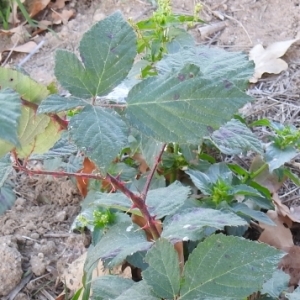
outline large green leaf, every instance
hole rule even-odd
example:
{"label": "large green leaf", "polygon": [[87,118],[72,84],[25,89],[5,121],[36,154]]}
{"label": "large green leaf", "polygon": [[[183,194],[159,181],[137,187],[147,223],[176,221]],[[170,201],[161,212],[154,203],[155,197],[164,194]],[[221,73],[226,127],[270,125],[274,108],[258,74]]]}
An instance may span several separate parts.
{"label": "large green leaf", "polygon": [[128,95],[127,102],[128,103],[127,114],[128,119],[131,125],[142,133],[155,139],[164,142],[170,142],[198,144],[204,136],[208,135],[208,128],[211,127],[215,129],[230,119],[235,112],[246,103],[252,99],[248,96],[228,80],[217,82],[205,78],[197,66],[189,64],[185,66],[177,72],[169,73],[147,79],[134,86]]}
{"label": "large green leaf", "polygon": [[203,74],[204,78],[216,81],[224,81],[228,80],[233,82],[242,89],[248,85],[248,79],[252,76],[254,69],[253,62],[250,62],[246,54],[239,52],[229,52],[219,48],[204,46],[199,46],[197,47],[189,47],[175,53],[166,55],[166,57],[158,63],[157,68],[160,73],[164,74],[180,70],[186,63],[194,64],[198,66]]}
{"label": "large green leaf", "polygon": [[145,250],[149,249],[152,243],[147,241],[145,234],[137,225],[131,223],[131,220],[126,222],[121,222],[111,227],[108,231],[90,252],[87,259],[85,267],[85,271],[90,271],[96,261],[100,259],[106,260],[111,259],[107,267],[112,268],[121,263],[125,260],[127,256],[131,255],[136,252]]}
{"label": "large green leaf", "polygon": [[12,164],[9,158],[9,155],[7,155],[1,158],[0,159],[0,187],[2,187],[4,183],[13,169],[12,166]]}
{"label": "large green leaf", "polygon": [[46,99],[45,98],[39,106],[37,112],[38,114],[45,113],[54,113],[68,110],[73,109],[79,106],[84,106],[88,104],[87,102],[79,98],[73,97],[72,96],[68,97],[63,97],[59,95],[55,94],[51,94],[53,95],[49,95]]}
{"label": "large green leaf", "polygon": [[148,207],[149,212],[154,215],[159,219],[163,218],[164,216],[173,214],[184,202],[188,197],[190,193],[190,188],[186,186],[183,186],[180,182],[176,181],[167,187],[155,189],[149,191],[146,199],[146,203]]}
{"label": "large green leaf", "polygon": [[200,243],[190,256],[184,270],[184,282],[182,286],[180,300],[203,300],[220,299],[224,300],[243,299],[256,291],[260,290],[265,280],[271,277],[273,272],[277,267],[278,262],[282,255],[278,250],[267,245],[258,243],[232,236],[226,236],[219,234],[207,238],[204,242]]}
{"label": "large green leaf", "polygon": [[142,272],[143,279],[146,281],[149,286],[151,286],[155,294],[160,298],[175,299],[179,292],[180,284],[180,272],[178,255],[171,243],[164,239],[159,239],[161,240],[156,241],[154,245],[148,252],[144,260],[150,265],[146,270]]}
{"label": "large green leaf", "polygon": [[212,133],[211,138],[212,140],[222,153],[229,155],[234,155],[251,150],[261,154],[263,153],[262,144],[260,140],[256,136],[246,125],[235,119],[232,119],[224,125],[217,130]]}
{"label": "large green leaf", "polygon": [[28,76],[25,75],[17,71],[11,69],[5,68],[0,68],[0,85],[2,89],[6,88],[10,88],[14,90],[25,100],[39,104],[42,100],[46,98],[50,93],[46,86],[43,85],[36,82]]}
{"label": "large green leaf", "polygon": [[17,130],[19,121],[19,118],[21,114],[21,102],[20,97],[17,93],[10,89],[5,89],[0,91],[0,105],[1,109],[0,120],[0,138],[14,145],[16,145],[19,143],[17,134]]}
{"label": "large green leaf", "polygon": [[124,278],[117,276],[110,275],[107,275],[96,278],[92,283],[92,295],[91,299],[94,300],[98,300],[115,299],[125,291],[131,287],[134,283],[132,280]]}
{"label": "large green leaf", "polygon": [[208,208],[188,208],[172,216],[171,218],[164,222],[164,227],[163,231],[162,236],[170,240],[199,240],[203,238],[206,234],[205,230],[209,227],[209,234],[215,231],[218,229],[222,230],[226,226],[240,226],[247,225],[246,221],[232,212],[216,210]]}
{"label": "large green leaf", "polygon": [[0,215],[1,215],[6,211],[12,207],[16,199],[16,195],[13,189],[14,187],[12,182],[5,182],[0,188]]}
{"label": "large green leaf", "polygon": [[69,124],[69,129],[71,137],[75,144],[89,157],[101,168],[106,168],[118,154],[121,149],[127,145],[127,126],[118,114],[112,110],[91,106],[93,105],[88,105],[78,114],[72,118]]}
{"label": "large green leaf", "polygon": [[81,61],[73,54],[69,52],[60,50],[56,53],[55,74],[58,80],[63,87],[70,91],[71,94],[77,97],[87,98],[106,95],[123,80],[124,80],[131,68],[136,54],[136,36],[131,26],[125,21],[120,12],[116,12],[110,16],[94,25],[89,31],[85,33],[80,43],[79,49]]}

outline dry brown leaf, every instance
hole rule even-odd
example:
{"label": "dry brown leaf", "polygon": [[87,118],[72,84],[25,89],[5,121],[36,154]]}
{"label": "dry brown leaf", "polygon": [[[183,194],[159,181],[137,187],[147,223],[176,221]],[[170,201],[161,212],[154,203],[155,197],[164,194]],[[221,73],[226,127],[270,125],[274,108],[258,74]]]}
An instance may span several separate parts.
{"label": "dry brown leaf", "polygon": [[[87,255],[87,251],[77,259],[70,264],[69,264],[67,268],[62,271],[59,275],[60,279],[65,285],[70,290],[75,292],[82,287],[82,278],[84,274],[84,265]],[[116,267],[111,270],[104,269],[103,263],[100,259],[97,266],[93,272],[92,276],[92,280],[100,276],[109,275],[109,274],[120,275],[124,278],[132,278],[131,270],[128,266],[123,272],[122,270],[122,266]]]}
{"label": "dry brown leaf", "polygon": [[[280,181],[279,178],[276,174],[271,174],[268,167],[267,167],[257,176],[256,176],[254,180],[261,185],[269,189],[270,193],[272,194],[278,191],[281,187],[286,179],[285,175]],[[256,155],[258,156],[255,156],[251,164],[249,171],[252,172],[256,171],[262,167],[265,163],[263,159],[262,159],[260,155]]]}
{"label": "dry brown leaf", "polygon": [[53,11],[51,15],[53,21],[54,22],[52,23],[57,25],[63,23],[65,25],[66,25],[71,17],[75,16],[75,10],[73,9],[67,10],[65,9],[60,13],[57,12],[52,9],[52,11]]}
{"label": "dry brown leaf", "polygon": [[132,157],[135,161],[139,163],[139,170],[141,174],[143,174],[147,172],[148,170],[149,172],[149,167],[146,162],[143,156],[139,153],[135,153]]}
{"label": "dry brown leaf", "polygon": [[55,2],[51,2],[49,5],[50,8],[55,9],[61,9],[65,7],[65,2],[71,1],[69,0],[56,0]]}
{"label": "dry brown leaf", "polygon": [[300,247],[298,246],[293,246],[288,250],[288,254],[283,257],[280,262],[278,266],[281,269],[286,273],[290,275],[290,280],[289,284],[292,285],[299,285],[300,283]]}
{"label": "dry brown leaf", "polygon": [[259,222],[260,227],[264,229],[262,233],[259,238],[259,241],[282,250],[286,251],[291,247],[294,245],[292,235],[290,229],[284,226],[285,222],[284,218],[281,216],[275,211],[273,211],[269,210],[267,213],[268,217],[278,226],[273,226]]}
{"label": "dry brown leaf", "polygon": [[249,60],[253,60],[255,64],[255,72],[253,76],[249,81],[252,83],[256,83],[261,76],[265,73],[271,73],[278,74],[288,68],[288,64],[283,60],[279,58],[284,55],[290,46],[294,43],[300,39],[292,39],[292,40],[277,42],[274,43],[265,48],[260,44],[253,47],[250,51],[249,56]]}
{"label": "dry brown leaf", "polygon": [[11,51],[25,53],[29,53],[38,46],[37,45],[35,42],[31,41],[28,42],[22,45],[16,47],[12,47],[4,50],[3,52],[7,51]]}
{"label": "dry brown leaf", "polygon": [[274,193],[272,198],[275,205],[276,210],[280,216],[285,217],[285,221],[287,225],[291,228],[293,222],[300,223],[299,213],[298,211],[300,210],[293,208],[292,211],[289,207],[282,203],[278,195],[278,194]]}
{"label": "dry brown leaf", "polygon": [[46,8],[50,2],[50,0],[26,0],[26,6],[28,10],[30,17],[33,17]]}

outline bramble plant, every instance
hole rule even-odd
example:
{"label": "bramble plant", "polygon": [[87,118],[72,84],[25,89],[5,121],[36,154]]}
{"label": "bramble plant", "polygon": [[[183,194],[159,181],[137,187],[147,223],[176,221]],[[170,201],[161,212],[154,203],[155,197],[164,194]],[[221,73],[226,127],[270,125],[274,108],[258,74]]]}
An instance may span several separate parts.
{"label": "bramble plant", "polygon": [[[77,300],[81,293],[84,300],[89,298],[92,289],[91,299],[245,299],[254,292],[270,293],[267,287],[283,253],[267,245],[242,238],[252,220],[275,225],[259,208],[272,208],[270,191],[255,180],[264,172],[281,171],[296,182],[296,176],[283,165],[297,154],[298,134],[265,123],[251,124],[255,126],[269,126],[275,130],[277,139],[265,145],[255,135],[240,117],[232,118],[236,111],[252,99],[244,92],[254,67],[244,54],[195,45],[187,33],[163,41],[163,47],[153,52],[154,38],[152,32],[148,41],[153,55],[149,59],[147,49],[144,57],[155,72],[142,75],[140,62],[135,61],[141,46],[141,38],[118,12],[95,24],[83,37],[79,46],[80,59],[70,51],[58,50],[55,57],[55,75],[60,84],[72,94],[68,97],[60,96],[22,74],[10,69],[0,68],[0,158],[0,210],[2,214],[14,204],[13,183],[9,181],[9,174],[15,169],[34,175],[38,174],[75,177],[83,194],[87,194],[82,204],[82,211],[73,224],[74,228],[88,227],[92,232],[93,239],[84,268],[83,287],[72,297]],[[114,275],[102,276],[92,280],[92,273],[100,258],[109,269],[127,262],[141,271],[141,280],[137,282]],[[262,164],[253,166],[248,171],[237,164],[220,161],[220,154],[231,156],[239,155],[251,151],[261,156]],[[29,161],[39,158],[47,162],[62,156],[60,170],[36,170],[28,166]],[[71,162],[78,151],[85,156],[81,170],[67,168],[64,162],[67,157]],[[116,93],[121,91],[127,90],[124,101],[118,101]],[[156,15],[150,20],[160,28],[169,22],[157,22]],[[275,161],[271,157],[281,157]]]}

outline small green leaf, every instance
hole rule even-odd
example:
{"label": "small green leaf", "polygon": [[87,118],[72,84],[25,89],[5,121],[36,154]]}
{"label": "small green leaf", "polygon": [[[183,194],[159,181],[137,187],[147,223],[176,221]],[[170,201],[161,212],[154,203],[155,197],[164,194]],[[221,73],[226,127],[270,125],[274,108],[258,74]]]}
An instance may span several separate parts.
{"label": "small green leaf", "polygon": [[280,297],[280,295],[283,291],[288,289],[289,281],[290,278],[288,274],[281,270],[277,270],[273,273],[272,278],[271,278],[263,284],[263,287],[261,291],[261,294],[267,294],[272,297],[276,298],[276,299]]}
{"label": "small green leaf", "polygon": [[83,100],[82,99],[70,96],[71,97],[63,97],[56,94],[52,94],[42,101],[42,102],[39,106],[37,112],[38,114],[47,113],[54,113],[68,110],[73,109],[79,106],[84,106],[88,104],[88,103]]}
{"label": "small green leaf", "polygon": [[253,196],[261,197],[262,195],[259,191],[252,187],[245,184],[241,184],[237,185],[234,185],[230,190],[230,194],[234,195],[238,195]]}
{"label": "small green leaf", "polygon": [[145,259],[149,266],[146,270],[142,272],[143,279],[146,281],[149,286],[151,286],[155,294],[160,298],[175,299],[179,292],[180,284],[180,271],[179,264],[178,255],[171,243],[164,239],[159,239],[161,240],[156,241],[154,245],[148,252]]}
{"label": "small green leaf", "polygon": [[291,146],[287,146],[286,148],[282,149],[281,149],[273,143],[267,147],[265,155],[265,160],[269,165],[269,171],[272,172],[276,169],[280,167],[285,163],[290,161],[292,159],[300,153],[295,148]]}
{"label": "small green leaf", "polygon": [[19,119],[21,115],[21,102],[20,97],[17,93],[10,89],[5,89],[0,91],[0,105],[1,109],[0,120],[0,138],[14,145],[18,145],[19,142],[17,134],[17,130],[19,122]]}
{"label": "small green leaf", "polygon": [[34,81],[30,77],[12,69],[0,67],[0,85],[2,89],[6,88],[10,88],[16,91],[20,95],[22,96],[22,99],[38,104],[49,95],[49,91],[48,91],[47,87]]}
{"label": "small green leaf", "polygon": [[273,226],[276,226],[276,224],[264,213],[260,211],[254,210],[248,207],[246,204],[242,203],[239,203],[232,207],[233,212],[240,213],[244,215],[249,216],[253,219],[260,222]]}
{"label": "small green leaf", "polygon": [[234,213],[228,211],[224,211],[216,210],[208,208],[188,208],[174,215],[168,219],[164,223],[164,229],[161,236],[171,240],[199,240],[206,235],[205,230],[210,227],[209,232],[210,234],[218,229],[222,230],[226,226],[240,226],[247,225],[246,221]]}
{"label": "small green leaf", "polygon": [[128,129],[126,125],[119,115],[114,111],[90,105],[88,105],[78,114],[73,117],[72,118],[69,124],[69,129],[71,137],[75,144],[101,168],[107,168],[112,161],[117,155],[121,149],[127,145],[127,135]]}
{"label": "small green leaf", "polygon": [[72,53],[65,51],[57,51],[56,55],[55,72],[56,77],[63,87],[70,91],[71,94],[77,97],[87,98],[106,95],[125,79],[131,68],[136,54],[136,37],[132,28],[124,19],[120,12],[116,12],[105,19],[95,24],[89,31],[85,33],[80,43],[79,50],[82,62]]}
{"label": "small green leaf", "polygon": [[136,252],[146,250],[150,248],[152,244],[151,242],[147,242],[145,234],[137,225],[131,223],[131,221],[118,223],[110,228],[107,232],[90,252],[86,262],[85,269],[87,272],[90,271],[94,264],[96,262],[100,259],[106,260],[107,259],[111,259],[107,266],[112,269],[114,266],[118,265],[124,261],[128,255],[131,255]]}
{"label": "small green leaf", "polygon": [[106,276],[101,276],[92,281],[92,295],[91,299],[94,300],[98,300],[115,299],[119,296],[125,291],[129,289],[134,283],[133,281],[129,279],[111,275],[104,275]]}
{"label": "small green leaf", "polygon": [[211,138],[214,143],[219,150],[223,153],[227,155],[236,155],[251,150],[260,154],[264,153],[263,152],[262,144],[260,140],[256,136],[246,125],[235,119],[232,119],[224,125],[217,130],[212,133]]}
{"label": "small green leaf", "polygon": [[205,79],[197,66],[191,64],[187,65],[177,72],[172,72],[167,74],[149,78],[139,83],[132,88],[128,95],[127,100],[128,105],[127,112],[127,116],[131,125],[142,133],[155,139],[162,142],[175,142],[185,144],[198,144],[208,132],[208,127],[210,126],[216,129],[225,122],[229,120],[236,111],[252,99],[230,82],[216,82],[211,80]]}
{"label": "small green leaf", "polygon": [[188,174],[195,185],[204,195],[211,195],[212,193],[212,189],[213,185],[209,177],[204,173],[196,170],[188,169],[190,170],[184,172],[187,174]]}
{"label": "small green leaf", "polygon": [[188,197],[190,193],[190,188],[186,186],[183,186],[180,182],[176,181],[167,187],[150,190],[147,195],[146,202],[149,212],[153,215],[158,219],[160,219],[167,215],[173,214],[185,201]]}
{"label": "small green leaf", "polygon": [[184,282],[182,286],[180,300],[203,299],[243,299],[256,291],[260,290],[265,280],[271,277],[273,272],[277,267],[278,261],[284,255],[276,249],[267,245],[258,243],[232,236],[226,236],[219,234],[207,238],[204,242],[200,243],[190,256],[184,270]]}

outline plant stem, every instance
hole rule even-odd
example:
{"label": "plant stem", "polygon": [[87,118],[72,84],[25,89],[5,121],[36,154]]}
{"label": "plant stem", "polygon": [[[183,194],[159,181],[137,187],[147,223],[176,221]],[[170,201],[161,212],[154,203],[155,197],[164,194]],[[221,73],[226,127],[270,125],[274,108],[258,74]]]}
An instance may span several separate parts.
{"label": "plant stem", "polygon": [[265,162],[261,167],[250,175],[250,178],[253,179],[263,172],[268,166],[267,162],[266,164]]}
{"label": "plant stem", "polygon": [[141,198],[145,201],[150,185],[155,172],[157,169],[159,163],[160,163],[162,155],[163,155],[166,145],[167,144],[163,144],[163,145],[157,157],[156,158],[155,162],[148,176],[143,190],[141,194]]}

